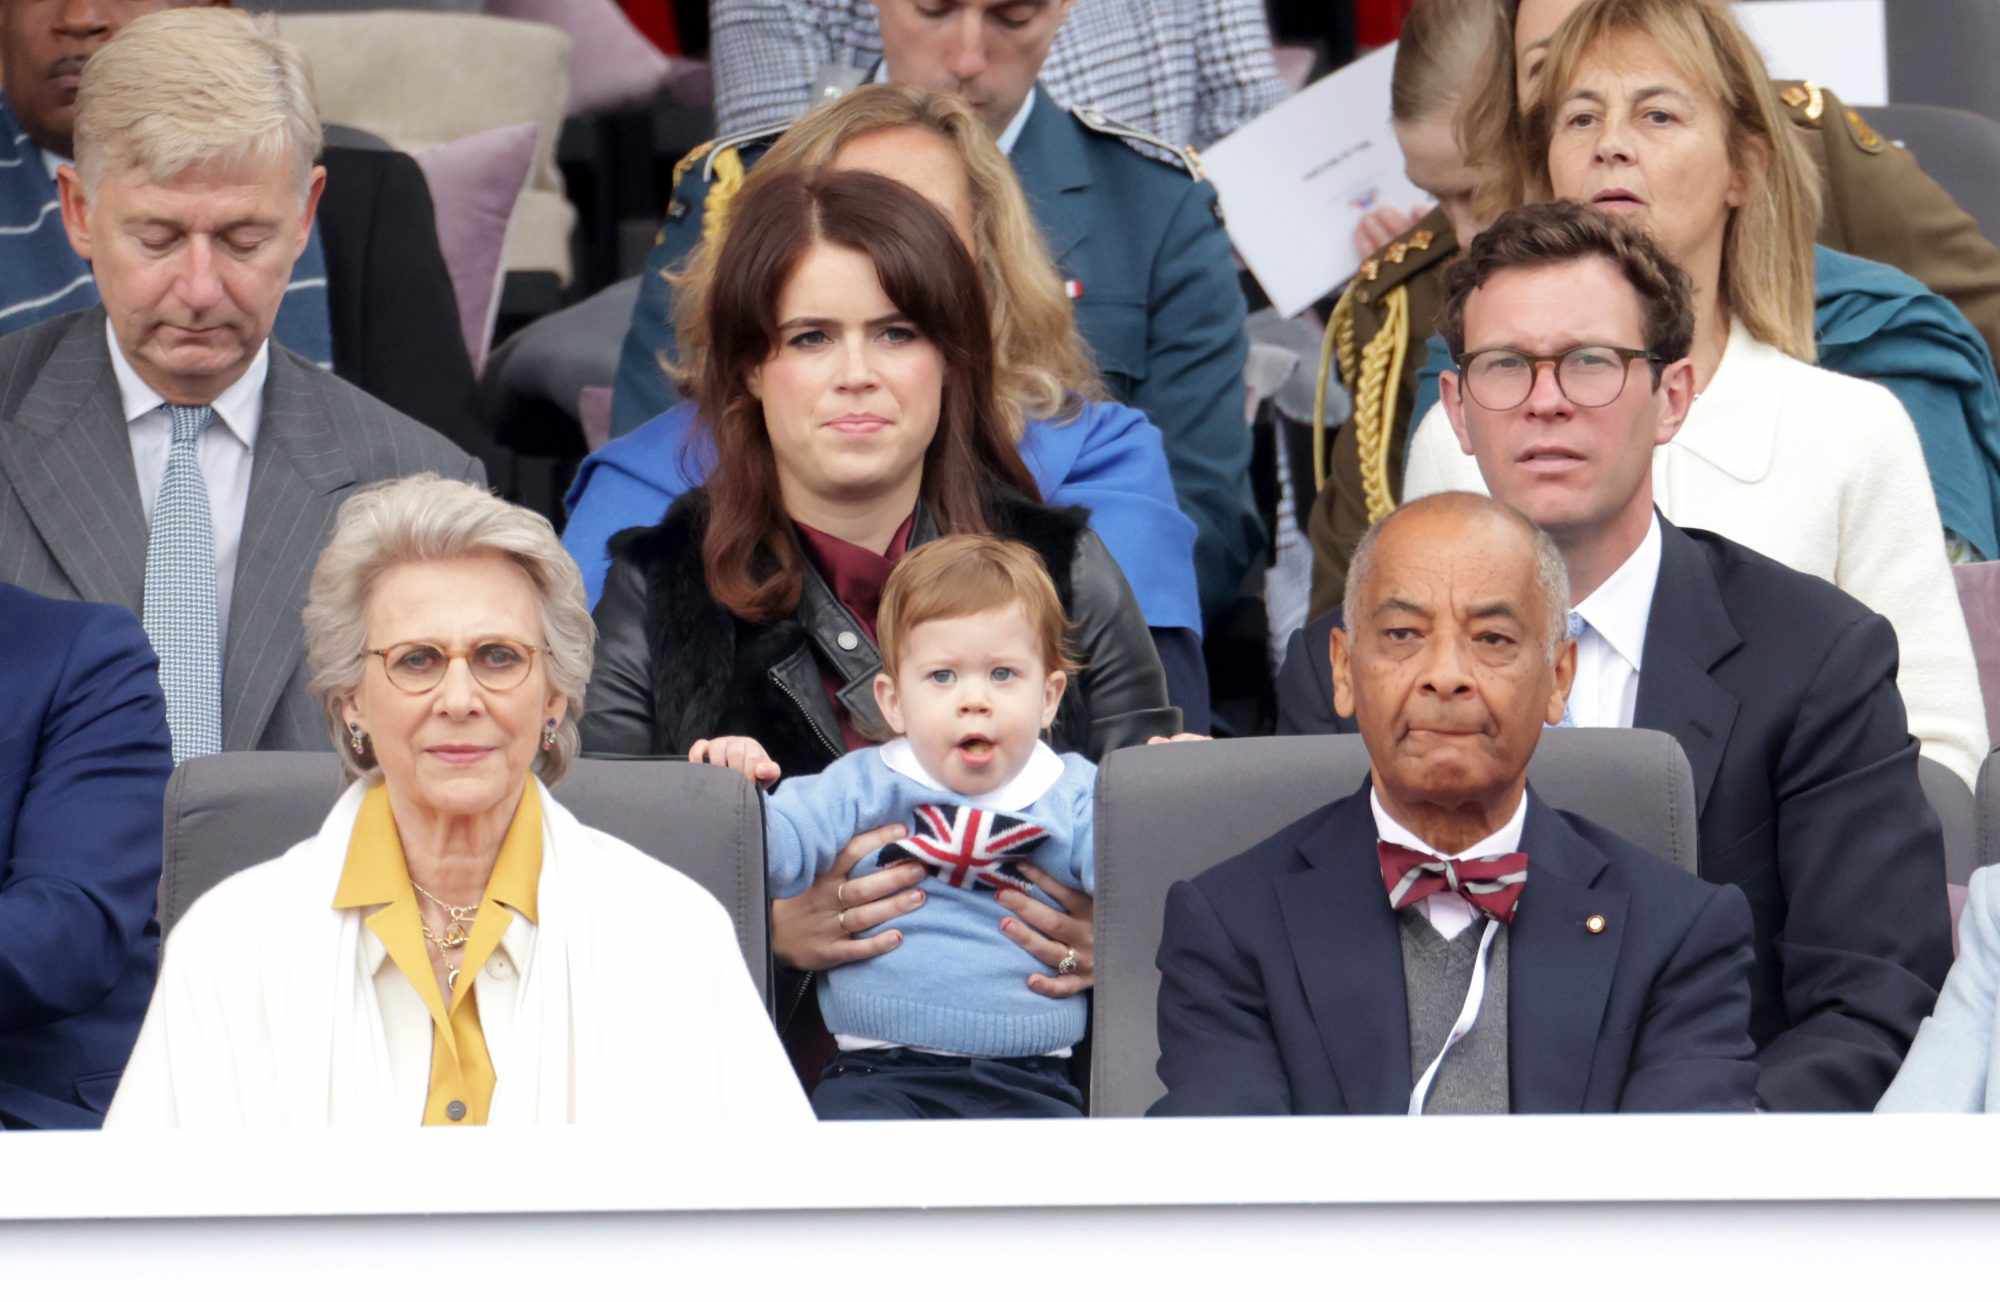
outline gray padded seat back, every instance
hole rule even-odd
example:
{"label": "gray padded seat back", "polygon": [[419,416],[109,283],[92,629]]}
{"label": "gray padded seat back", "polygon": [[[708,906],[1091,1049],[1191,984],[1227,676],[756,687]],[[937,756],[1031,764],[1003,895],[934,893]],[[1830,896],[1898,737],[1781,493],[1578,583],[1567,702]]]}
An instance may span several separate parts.
{"label": "gray padded seat back", "polygon": [[1919,756],[1918,767],[1920,782],[1926,798],[1942,824],[1948,883],[1964,886],[1980,863],[1977,826],[1978,814],[1973,793],[1959,776],[1935,760]]}
{"label": "gray padded seat back", "polygon": [[1976,806],[1976,862],[1983,865],[2000,862],[2000,749],[1986,757],[1979,774],[1975,800]]}
{"label": "gray padded seat back", "polygon": [[[1138,1116],[1164,1092],[1157,1078],[1156,961],[1167,888],[1251,847],[1296,820],[1358,788],[1369,768],[1359,736],[1312,736],[1232,740],[1127,748],[1110,754],[1100,769],[1096,798],[1096,984],[1093,996],[1092,1115]],[[1697,828],[1691,769],[1677,741],[1652,729],[1547,729],[1531,762],[1530,781],[1539,796],[1554,806],[1584,815],[1691,873],[1696,867]]]}
{"label": "gray padded seat back", "polygon": [[[553,794],[579,820],[679,869],[724,904],[760,994],[768,997],[769,969],[765,903],[763,822],[759,800],[752,785],[732,770],[663,759],[585,759],[577,761]],[[163,933],[168,933],[197,897],[236,870],[274,858],[316,832],[344,787],[331,753],[229,753],[190,760],[177,767],[166,792],[164,860],[159,915]]]}
{"label": "gray padded seat back", "polygon": [[1905,146],[1929,175],[1971,216],[1989,241],[2000,240],[2000,123],[1986,116],[1959,108],[1937,107],[1927,103],[1856,109],[1880,134]]}
{"label": "gray padded seat back", "polygon": [[1950,105],[2000,119],[2000,81],[1992,73],[2000,57],[2000,7],[1991,0],[1897,0],[1884,6],[1891,101]]}

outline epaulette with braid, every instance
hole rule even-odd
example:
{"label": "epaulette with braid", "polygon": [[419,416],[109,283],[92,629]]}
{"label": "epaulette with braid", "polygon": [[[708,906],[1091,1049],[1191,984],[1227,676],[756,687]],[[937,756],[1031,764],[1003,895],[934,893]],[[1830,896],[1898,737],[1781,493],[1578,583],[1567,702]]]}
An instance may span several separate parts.
{"label": "epaulette with braid", "polygon": [[[1350,394],[1365,505],[1371,524],[1394,510],[1389,463],[1397,401],[1417,324],[1411,317],[1409,286],[1402,281],[1450,254],[1455,244],[1424,224],[1390,245],[1379,257],[1366,260],[1342,295],[1330,317],[1323,345],[1314,421],[1315,475],[1321,488],[1331,468],[1323,417],[1325,388],[1335,368]],[[1357,310],[1368,305],[1380,320],[1367,341],[1358,339]]]}

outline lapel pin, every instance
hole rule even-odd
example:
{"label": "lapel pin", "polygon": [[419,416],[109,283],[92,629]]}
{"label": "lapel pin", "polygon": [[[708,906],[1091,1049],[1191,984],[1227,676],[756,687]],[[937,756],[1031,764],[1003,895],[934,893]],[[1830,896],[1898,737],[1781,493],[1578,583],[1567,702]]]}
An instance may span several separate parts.
{"label": "lapel pin", "polygon": [[1592,935],[1602,934],[1606,930],[1607,922],[1602,914],[1592,914],[1584,922],[1585,929]]}

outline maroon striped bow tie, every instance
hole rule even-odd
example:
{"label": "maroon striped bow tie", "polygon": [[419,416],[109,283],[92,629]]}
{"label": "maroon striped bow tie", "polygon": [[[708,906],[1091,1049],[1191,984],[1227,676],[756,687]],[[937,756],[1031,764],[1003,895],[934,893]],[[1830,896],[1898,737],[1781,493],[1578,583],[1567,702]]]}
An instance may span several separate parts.
{"label": "maroon striped bow tie", "polygon": [[1439,892],[1454,892],[1503,925],[1511,924],[1527,878],[1528,856],[1518,853],[1463,860],[1437,857],[1385,841],[1378,841],[1378,856],[1391,907],[1398,911]]}

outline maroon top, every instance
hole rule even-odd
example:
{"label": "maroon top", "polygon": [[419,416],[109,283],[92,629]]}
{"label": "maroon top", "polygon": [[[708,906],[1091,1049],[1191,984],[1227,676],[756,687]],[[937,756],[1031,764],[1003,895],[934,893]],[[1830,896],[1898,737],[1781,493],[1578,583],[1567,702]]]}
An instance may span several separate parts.
{"label": "maroon top", "polygon": [[[807,558],[828,584],[837,599],[862,625],[871,641],[879,645],[876,624],[883,590],[894,566],[906,552],[915,517],[914,511],[897,530],[884,553],[880,554],[794,520],[794,526],[806,550]],[[823,687],[840,723],[844,744],[849,751],[877,744],[857,731],[837,695],[846,681],[821,662]]]}

